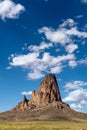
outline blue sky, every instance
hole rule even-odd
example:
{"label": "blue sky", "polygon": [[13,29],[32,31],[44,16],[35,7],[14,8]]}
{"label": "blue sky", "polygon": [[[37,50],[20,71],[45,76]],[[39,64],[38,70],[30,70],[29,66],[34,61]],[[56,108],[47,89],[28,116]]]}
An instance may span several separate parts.
{"label": "blue sky", "polygon": [[25,95],[29,98],[31,97],[31,93],[32,89],[37,90],[41,81],[43,80],[44,76],[49,73],[55,73],[57,78],[62,98],[63,101],[69,104],[73,109],[78,111],[87,113],[87,0],[25,0],[1,0],[0,3],[0,88],[1,86],[0,95],[0,112],[6,111],[16,106],[22,99],[23,95]]}

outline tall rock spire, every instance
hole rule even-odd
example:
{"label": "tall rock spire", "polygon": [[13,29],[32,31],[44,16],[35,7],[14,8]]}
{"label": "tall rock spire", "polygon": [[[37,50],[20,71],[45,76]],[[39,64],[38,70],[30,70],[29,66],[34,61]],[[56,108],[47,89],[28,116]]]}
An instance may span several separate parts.
{"label": "tall rock spire", "polygon": [[59,89],[56,78],[54,74],[49,74],[47,75],[46,75],[44,79],[41,83],[38,91],[37,92],[35,91],[32,92],[32,101],[39,104],[46,104],[58,101],[61,101],[61,97]]}

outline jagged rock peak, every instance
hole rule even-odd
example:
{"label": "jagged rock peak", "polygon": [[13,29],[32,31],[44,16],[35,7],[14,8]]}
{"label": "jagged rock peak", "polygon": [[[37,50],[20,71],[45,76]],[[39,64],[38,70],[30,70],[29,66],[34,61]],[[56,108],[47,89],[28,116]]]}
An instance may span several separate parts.
{"label": "jagged rock peak", "polygon": [[35,91],[32,92],[32,101],[39,104],[46,104],[51,103],[57,101],[61,101],[61,97],[59,89],[55,75],[56,74],[50,74],[46,75],[44,79],[41,83],[38,91],[37,92]]}
{"label": "jagged rock peak", "polygon": [[24,94],[23,98],[23,102],[28,102],[28,100]]}
{"label": "jagged rock peak", "polygon": [[23,102],[20,102],[16,108],[17,110],[21,109],[23,110],[30,109],[34,109],[38,110],[37,109],[45,107],[45,108],[52,106],[53,108],[57,108],[59,110],[70,109],[69,105],[68,105],[63,102],[62,101],[60,93],[58,84],[56,78],[55,74],[49,74],[45,76],[43,81],[40,83],[40,87],[39,87],[38,91],[32,91],[32,97],[29,101],[26,97],[25,95],[22,101]]}

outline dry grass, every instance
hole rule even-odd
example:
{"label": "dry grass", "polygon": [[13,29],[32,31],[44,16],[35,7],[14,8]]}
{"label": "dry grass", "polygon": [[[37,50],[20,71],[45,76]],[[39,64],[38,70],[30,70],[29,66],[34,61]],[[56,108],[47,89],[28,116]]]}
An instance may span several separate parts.
{"label": "dry grass", "polygon": [[85,122],[78,123],[72,122],[58,121],[35,121],[37,122],[33,121],[31,122],[0,122],[0,130],[87,130],[87,121]]}

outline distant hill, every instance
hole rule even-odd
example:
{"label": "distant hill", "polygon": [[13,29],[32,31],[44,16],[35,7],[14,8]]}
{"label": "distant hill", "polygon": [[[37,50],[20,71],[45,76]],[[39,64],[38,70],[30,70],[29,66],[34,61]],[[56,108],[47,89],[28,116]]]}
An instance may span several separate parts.
{"label": "distant hill", "polygon": [[49,74],[45,76],[44,80],[40,83],[40,87],[39,87],[38,91],[32,91],[32,97],[29,101],[24,95],[23,101],[20,102],[16,107],[9,111],[2,113],[0,113],[0,120],[3,121],[22,121],[39,120],[59,120],[72,121],[76,121],[87,120],[87,114],[83,114],[75,111],[70,108],[70,106],[62,101],[58,85],[56,78],[54,74]]}

